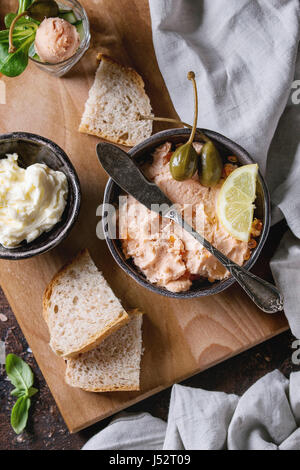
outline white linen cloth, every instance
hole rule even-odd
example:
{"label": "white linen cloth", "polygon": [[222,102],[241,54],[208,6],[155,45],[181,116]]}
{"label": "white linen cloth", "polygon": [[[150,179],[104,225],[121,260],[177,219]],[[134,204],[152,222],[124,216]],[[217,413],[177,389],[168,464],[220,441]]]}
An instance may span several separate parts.
{"label": "white linen cloth", "polygon": [[273,275],[285,299],[285,312],[294,335],[300,339],[300,277],[300,154],[300,103],[293,104],[291,97],[300,102],[300,94],[291,85],[300,86],[300,63],[300,53],[297,58],[300,31],[300,0],[149,0],[151,15],[154,46],[159,66],[175,108],[181,119],[187,123],[193,120],[193,93],[191,85],[186,77],[189,70],[195,71],[199,94],[199,111],[198,126],[218,131],[242,145],[259,164],[261,171],[265,174],[274,204],[273,222],[279,221],[283,214],[294,236],[290,234],[286,236],[271,264]]}
{"label": "white linen cloth", "polygon": [[264,376],[245,392],[241,398],[235,395],[230,395],[220,392],[211,392],[178,385],[174,385],[172,389],[168,422],[153,417],[147,413],[141,413],[133,415],[125,414],[115,420],[86,443],[82,450],[217,450],[300,450],[300,372],[292,373],[289,381],[277,370]]}

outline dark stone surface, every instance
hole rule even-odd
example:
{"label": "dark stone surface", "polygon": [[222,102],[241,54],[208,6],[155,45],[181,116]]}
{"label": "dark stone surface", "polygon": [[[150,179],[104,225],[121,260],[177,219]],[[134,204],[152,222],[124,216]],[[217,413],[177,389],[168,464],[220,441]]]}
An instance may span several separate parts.
{"label": "dark stone surface", "polygon": [[[80,449],[85,442],[93,435],[102,429],[110,422],[111,418],[105,420],[76,434],[70,434],[67,429],[50,392],[28,346],[2,291],[0,291],[0,340],[6,343],[6,353],[12,352],[22,357],[32,368],[36,377],[35,386],[39,389],[39,393],[33,397],[28,425],[25,432],[17,437],[10,425],[10,411],[15,401],[10,395],[12,387],[5,374],[4,366],[0,366],[0,449]],[[294,351],[292,345],[294,338],[290,332],[286,332],[252,349],[222,363],[185,381],[185,385],[193,387],[199,387],[209,390],[214,390],[241,395],[259,378],[277,368],[288,377],[292,370],[300,370],[299,366],[293,365],[291,358]],[[155,416],[166,420],[167,418],[170,395],[170,388],[160,393],[131,407],[127,411],[147,411]],[[269,239],[264,251],[269,259],[287,227],[283,224],[279,224],[271,230]],[[259,260],[255,269],[256,273],[270,278],[270,273],[266,273],[262,266],[266,261]]]}

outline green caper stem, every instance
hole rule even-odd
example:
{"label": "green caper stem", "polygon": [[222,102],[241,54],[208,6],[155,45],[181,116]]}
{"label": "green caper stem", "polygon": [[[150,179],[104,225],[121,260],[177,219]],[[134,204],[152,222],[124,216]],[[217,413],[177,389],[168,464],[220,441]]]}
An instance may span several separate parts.
{"label": "green caper stem", "polygon": [[[164,122],[169,122],[177,124],[180,124],[188,128],[192,129],[194,127],[193,126],[189,124],[179,120],[171,118],[160,117],[143,115],[139,114],[139,119],[142,120],[148,120]],[[201,137],[204,142],[209,142],[210,140],[207,136],[200,131],[201,130],[196,129],[197,134]]]}
{"label": "green caper stem", "polygon": [[14,53],[16,50],[15,46],[13,44],[13,32],[16,22],[23,16],[29,15],[28,14],[28,12],[26,10],[15,17],[11,24],[9,31],[9,47],[8,52],[10,53]]}
{"label": "green caper stem", "polygon": [[192,81],[194,90],[194,121],[192,131],[190,137],[188,141],[189,144],[193,144],[192,143],[194,139],[197,125],[198,115],[198,98],[197,89],[194,72],[189,72],[187,76],[188,79]]}
{"label": "green caper stem", "polygon": [[158,117],[154,116],[147,116],[139,114],[139,119],[142,120],[148,120],[166,122],[170,122],[178,124],[181,124],[188,128],[192,129],[192,126],[182,121],[171,118]]}

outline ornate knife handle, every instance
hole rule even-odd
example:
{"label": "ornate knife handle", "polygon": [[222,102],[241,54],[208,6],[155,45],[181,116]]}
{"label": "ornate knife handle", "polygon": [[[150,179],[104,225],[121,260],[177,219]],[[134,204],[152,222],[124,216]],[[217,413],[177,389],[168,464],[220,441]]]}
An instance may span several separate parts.
{"label": "ornate knife handle", "polygon": [[283,298],[279,291],[275,286],[268,282],[262,279],[241,267],[237,265],[233,265],[228,269],[233,276],[238,282],[255,304],[266,313],[275,313],[279,311],[283,310]]}
{"label": "ornate knife handle", "polygon": [[207,241],[202,235],[197,232],[180,216],[176,210],[172,209],[162,215],[169,218],[183,227],[187,231],[211,253],[215,257],[220,261],[242,287],[254,303],[262,310],[267,313],[275,313],[283,309],[283,298],[278,289],[270,283],[262,279],[241,267],[232,261]]}

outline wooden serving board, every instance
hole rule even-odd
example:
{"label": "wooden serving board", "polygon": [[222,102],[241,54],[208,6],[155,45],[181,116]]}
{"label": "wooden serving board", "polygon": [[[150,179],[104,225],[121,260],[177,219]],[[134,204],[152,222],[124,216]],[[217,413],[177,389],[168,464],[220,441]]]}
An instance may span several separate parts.
{"label": "wooden serving board", "polygon": [[[181,300],[170,299],[153,294],[137,284],[116,265],[109,252],[105,242],[96,238],[96,226],[100,219],[96,215],[96,208],[101,203],[107,177],[97,161],[95,147],[99,139],[76,132],[96,67],[96,52],[102,51],[135,68],[144,78],[155,114],[176,117],[167,91],[157,65],[152,43],[148,0],[82,0],[91,21],[92,37],[91,48],[82,60],[66,77],[58,79],[41,72],[32,63],[22,76],[12,79],[0,77],[6,86],[6,104],[0,104],[0,132],[27,131],[45,136],[53,140],[66,151],[76,168],[80,179],[83,197],[80,217],[70,236],[59,247],[44,255],[23,261],[0,261],[0,282],[27,340],[53,394],[70,431],[75,432],[165,388],[240,352],[286,329],[288,325],[283,315],[268,316],[257,309],[236,284],[219,295],[199,299]],[[43,291],[55,272],[79,250],[86,246],[118,297],[122,300],[124,307],[139,307],[146,313],[143,329],[143,340],[145,351],[142,361],[141,391],[94,394],[69,387],[64,381],[65,362],[53,354],[48,344],[49,338],[48,331],[41,315]],[[1,0],[0,17],[15,9],[15,1]]]}

